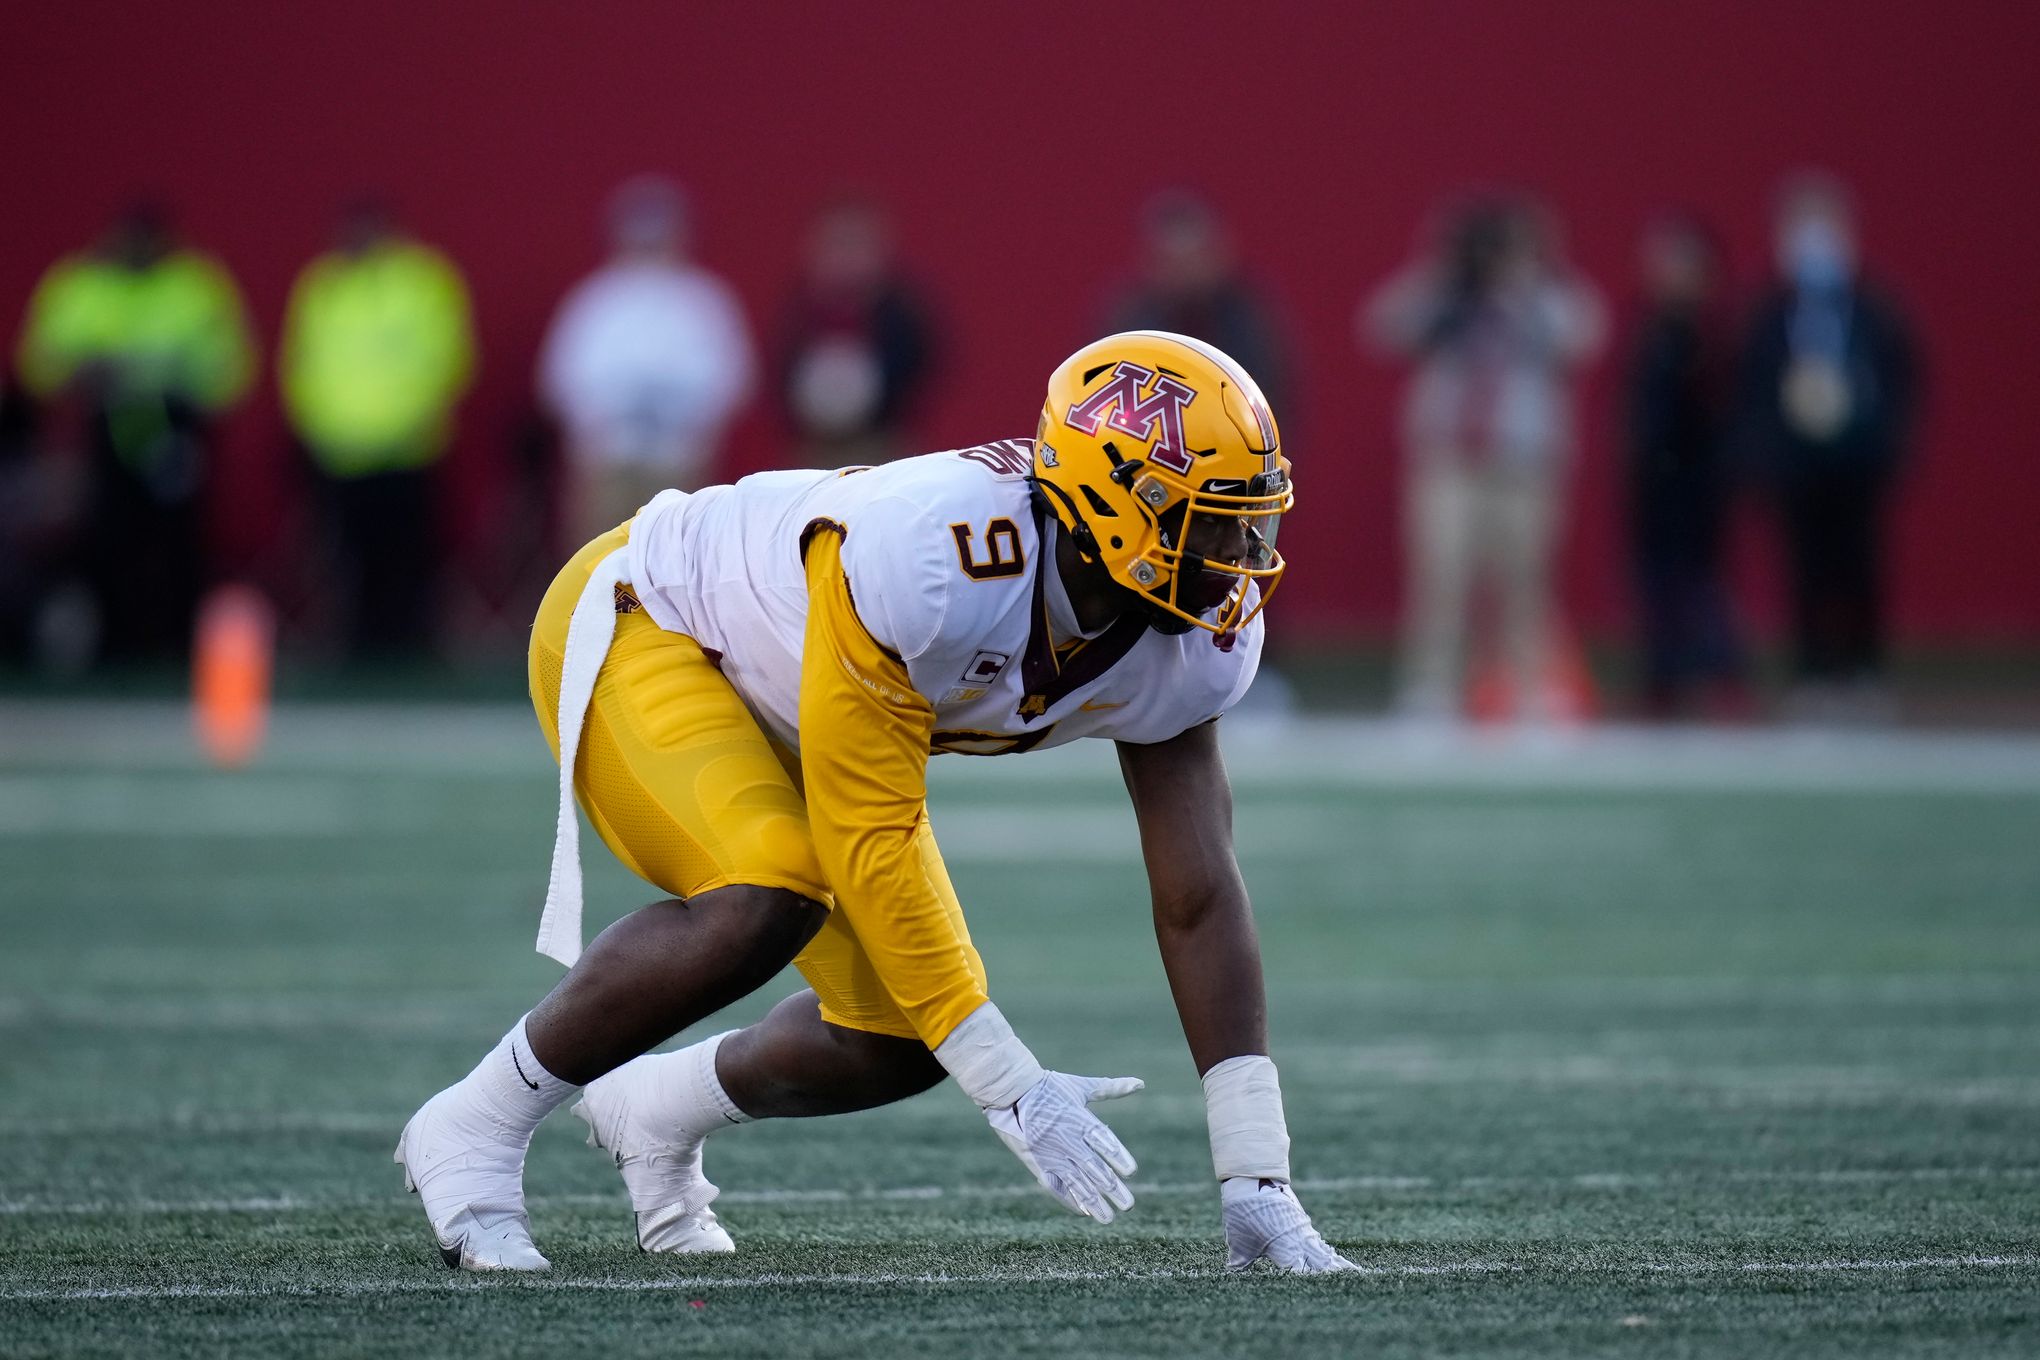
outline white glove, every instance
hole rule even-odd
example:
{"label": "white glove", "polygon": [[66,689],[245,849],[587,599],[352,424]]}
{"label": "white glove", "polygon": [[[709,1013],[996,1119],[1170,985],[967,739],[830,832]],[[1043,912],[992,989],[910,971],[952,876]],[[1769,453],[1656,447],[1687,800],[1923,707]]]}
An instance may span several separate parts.
{"label": "white glove", "polygon": [[1095,1078],[1050,1071],[1014,1105],[984,1110],[991,1127],[1046,1190],[1073,1211],[1109,1224],[1117,1211],[1131,1208],[1135,1199],[1122,1178],[1136,1171],[1135,1160],[1116,1135],[1087,1107],[1091,1101],[1123,1097],[1143,1088],[1140,1078]]}
{"label": "white glove", "polygon": [[1109,1223],[1116,1209],[1129,1209],[1134,1201],[1122,1178],[1135,1170],[1135,1160],[1111,1130],[1088,1109],[1090,1101],[1126,1096],[1144,1087],[1137,1078],[1102,1079],[1045,1071],[989,1000],[965,1019],[934,1051],[936,1057],[985,1113],[993,1129],[1043,1187],[1072,1211]]}
{"label": "white glove", "polygon": [[1264,1258],[1283,1269],[1300,1274],[1360,1269],[1324,1243],[1289,1185],[1289,1141],[1276,1068],[1267,1056],[1250,1054],[1227,1059],[1211,1067],[1204,1076],[1214,1169],[1220,1180],[1228,1269],[1243,1270]]}
{"label": "white glove", "polygon": [[1227,1269],[1244,1270],[1263,1258],[1285,1271],[1301,1274],[1359,1270],[1359,1266],[1342,1256],[1322,1239],[1287,1182],[1233,1177],[1220,1183],[1227,1248]]}

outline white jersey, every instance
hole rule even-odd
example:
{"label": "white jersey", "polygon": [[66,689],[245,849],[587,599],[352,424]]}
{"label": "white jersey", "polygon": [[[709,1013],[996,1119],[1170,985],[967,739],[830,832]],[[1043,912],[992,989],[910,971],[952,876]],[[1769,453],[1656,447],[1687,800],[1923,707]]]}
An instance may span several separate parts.
{"label": "white jersey", "polygon": [[1029,482],[1032,441],[1008,440],[864,469],[767,472],[695,493],[665,492],[639,512],[630,535],[626,573],[642,606],[660,627],[692,637],[717,658],[723,673],[772,735],[797,750],[799,687],[808,601],[802,549],[806,536],[822,525],[843,531],[841,558],[859,618],[878,642],[900,656],[916,689],[935,709],[934,750],[999,755],[1097,736],[1144,744],[1162,741],[1221,714],[1241,698],[1254,677],[1264,639],[1257,617],[1226,652],[1202,628],[1169,637],[1128,616],[1059,661],[1044,605],[1046,555]]}

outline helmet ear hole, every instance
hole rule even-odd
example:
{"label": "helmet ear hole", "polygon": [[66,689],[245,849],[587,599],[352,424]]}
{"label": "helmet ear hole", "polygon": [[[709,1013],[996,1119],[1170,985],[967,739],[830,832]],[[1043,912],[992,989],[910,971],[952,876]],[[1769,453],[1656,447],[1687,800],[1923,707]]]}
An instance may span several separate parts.
{"label": "helmet ear hole", "polygon": [[1101,517],[1114,518],[1118,517],[1118,511],[1089,484],[1080,484],[1080,489],[1094,513]]}
{"label": "helmet ear hole", "polygon": [[1122,537],[1115,535],[1110,539],[1112,547],[1116,550],[1123,549],[1124,543]]}

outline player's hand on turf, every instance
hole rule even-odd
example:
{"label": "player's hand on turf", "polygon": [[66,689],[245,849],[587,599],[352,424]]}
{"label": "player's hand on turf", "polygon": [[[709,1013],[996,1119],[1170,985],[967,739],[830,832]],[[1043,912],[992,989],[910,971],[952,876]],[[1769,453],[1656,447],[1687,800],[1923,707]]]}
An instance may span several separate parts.
{"label": "player's hand on turf", "polygon": [[1068,1208],[1105,1224],[1135,1201],[1123,1178],[1135,1172],[1136,1162],[1117,1136],[1088,1108],[1091,1102],[1122,1097],[1141,1090],[1144,1083],[1138,1078],[1096,1078],[1048,1071],[1012,1105],[985,1109],[991,1127],[1042,1185]]}
{"label": "player's hand on turf", "polygon": [[1220,1183],[1229,1270],[1244,1270],[1263,1259],[1290,1273],[1318,1273],[1359,1270],[1358,1266],[1340,1255],[1320,1236],[1289,1185],[1283,1181],[1231,1178]]}

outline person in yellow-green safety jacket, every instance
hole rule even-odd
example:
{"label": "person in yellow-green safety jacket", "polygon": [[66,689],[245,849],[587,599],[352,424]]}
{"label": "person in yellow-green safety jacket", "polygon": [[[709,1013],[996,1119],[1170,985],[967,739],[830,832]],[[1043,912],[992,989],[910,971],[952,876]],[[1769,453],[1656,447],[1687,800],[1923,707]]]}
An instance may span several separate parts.
{"label": "person in yellow-green safety jacket", "polygon": [[399,233],[383,205],[362,199],[343,210],[335,248],[315,259],[299,274],[288,305],[279,360],[279,380],[287,418],[317,480],[334,543],[349,651],[355,658],[418,656],[429,647],[439,557],[432,474],[450,444],[455,406],[469,384],[475,358],[468,295],[459,272],[444,255]]}
{"label": "person in yellow-green safety jacket", "polygon": [[213,426],[250,386],[256,362],[242,298],[230,274],[215,258],[177,243],[162,206],[144,201],[126,209],[95,248],[60,259],[44,274],[30,300],[16,355],[20,388],[48,416],[70,407],[79,419],[90,460],[88,505],[77,539],[81,575],[95,602],[99,653],[116,661],[180,656],[187,650],[206,568],[202,512]]}

